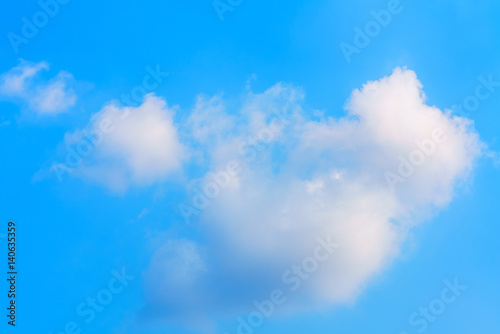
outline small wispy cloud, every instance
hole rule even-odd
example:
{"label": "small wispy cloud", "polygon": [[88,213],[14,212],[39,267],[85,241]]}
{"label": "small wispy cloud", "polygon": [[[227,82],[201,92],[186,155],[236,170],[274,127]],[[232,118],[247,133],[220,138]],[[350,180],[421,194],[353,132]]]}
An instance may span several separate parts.
{"label": "small wispy cloud", "polygon": [[55,115],[66,111],[75,105],[77,100],[77,95],[75,91],[72,87],[74,84],[74,79],[72,75],[65,71],[61,71],[55,76],[48,80],[42,79],[42,71],[49,71],[49,65],[44,61],[36,63],[23,60],[20,60],[18,65],[8,71],[0,76],[0,95],[5,99],[11,99],[21,104],[25,104],[31,111],[41,115]]}

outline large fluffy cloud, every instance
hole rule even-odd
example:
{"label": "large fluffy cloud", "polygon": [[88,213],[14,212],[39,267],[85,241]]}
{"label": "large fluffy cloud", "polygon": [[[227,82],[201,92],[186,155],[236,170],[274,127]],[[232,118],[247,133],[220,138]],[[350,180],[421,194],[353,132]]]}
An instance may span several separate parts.
{"label": "large fluffy cloud", "polygon": [[[347,115],[341,118],[315,119],[303,106],[304,95],[302,90],[280,83],[261,94],[249,94],[238,112],[227,114],[220,98],[200,98],[188,124],[199,141],[196,146],[204,152],[203,165],[210,167],[206,174],[191,190],[191,196],[182,209],[191,221],[198,223],[204,233],[203,242],[188,240],[170,240],[157,250],[145,275],[150,313],[167,318],[200,317],[204,314],[239,314],[253,310],[253,301],[269,297],[269,292],[286,284],[282,276],[291,265],[299,263],[312,254],[318,239],[330,237],[340,246],[282,306],[282,310],[291,312],[353,301],[373,277],[396,258],[410,229],[450,202],[459,183],[468,179],[476,158],[481,154],[481,144],[471,122],[427,104],[421,85],[413,71],[398,68],[390,76],[365,84],[362,89],[354,91],[347,105]],[[228,169],[228,162],[232,162],[232,174]],[[223,124],[221,131],[217,130],[216,124]],[[218,192],[214,186],[218,177]]]}
{"label": "large fluffy cloud", "polygon": [[35,63],[21,60],[18,66],[1,75],[0,80],[0,95],[27,103],[30,109],[39,114],[48,115],[54,115],[66,111],[75,105],[77,98],[75,91],[71,86],[74,80],[72,74],[61,70],[56,76],[48,80],[41,79],[41,73],[49,69],[48,63],[44,62]]}

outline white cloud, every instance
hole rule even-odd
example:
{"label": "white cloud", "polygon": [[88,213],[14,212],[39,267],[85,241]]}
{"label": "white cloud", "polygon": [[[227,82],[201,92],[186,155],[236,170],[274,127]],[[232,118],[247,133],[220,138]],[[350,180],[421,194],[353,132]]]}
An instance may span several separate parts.
{"label": "white cloud", "polygon": [[[280,276],[292,263],[298,263],[311,254],[318,237],[330,235],[341,246],[301,288],[287,299],[285,310],[296,311],[353,302],[367,284],[396,258],[410,229],[452,201],[458,182],[467,180],[477,158],[481,153],[482,145],[471,121],[457,117],[426,104],[421,84],[412,70],[396,69],[390,76],[368,83],[353,93],[347,107],[348,114],[344,118],[313,121],[302,108],[304,94],[294,87],[278,84],[262,94],[249,94],[236,118],[223,113],[224,108],[218,103],[217,119],[226,124],[233,124],[232,130],[219,133],[209,144],[199,143],[200,147],[207,150],[203,164],[215,170],[223,170],[227,162],[233,159],[238,160],[243,171],[231,179],[230,183],[201,213],[198,220],[206,233],[203,244],[170,241],[155,254],[147,273],[146,291],[154,310],[168,318],[184,313],[193,316],[249,312],[253,310],[252,301],[264,298],[275,288],[285,288]],[[436,129],[441,129],[446,139],[436,143],[424,162],[392,189],[385,178],[388,171],[397,173],[401,157],[407,158],[419,148],[418,144],[431,138]],[[258,141],[259,130],[269,127],[275,110],[287,113],[287,126],[274,133],[271,140]],[[198,139],[208,137],[214,126],[204,127],[210,116],[198,108],[196,119]],[[211,181],[208,172],[199,188]],[[248,145],[248,138],[257,139],[256,145]]]}
{"label": "white cloud", "polygon": [[116,191],[124,191],[132,185],[149,185],[155,182],[162,181],[180,169],[182,160],[185,156],[185,151],[179,140],[173,120],[175,109],[169,108],[164,100],[152,94],[147,94],[141,106],[135,107],[123,107],[113,103],[108,104],[100,111],[93,115],[88,125],[83,129],[65,135],[65,142],[67,153],[66,164],[73,169],[72,173],[77,176],[95,181],[105,185]]}
{"label": "white cloud", "polygon": [[189,136],[198,141],[206,143],[219,141],[233,129],[234,125],[234,119],[226,114],[224,105],[220,96],[209,98],[202,96],[198,96],[196,102],[195,106],[189,117],[186,124],[189,129]]}
{"label": "white cloud", "polygon": [[49,69],[48,63],[44,62],[35,63],[22,60],[18,65],[2,75],[0,79],[0,94],[7,98],[13,98],[27,103],[31,110],[39,114],[48,115],[54,115],[65,111],[76,104],[77,97],[73,88],[69,87],[74,81],[73,76],[67,72],[61,71],[54,77],[47,81],[41,79],[41,72]]}
{"label": "white cloud", "polygon": [[0,90],[3,94],[15,96],[22,96],[26,93],[27,87],[27,83],[42,70],[48,70],[49,67],[47,63],[43,62],[35,63],[20,60],[20,64],[2,75],[1,80]]}
{"label": "white cloud", "polygon": [[47,85],[36,87],[35,93],[29,102],[33,109],[45,114],[56,114],[66,110],[75,105],[77,98],[75,93],[72,89],[68,89],[67,81],[72,80],[72,75],[66,72],[61,71],[58,75],[49,81]]}

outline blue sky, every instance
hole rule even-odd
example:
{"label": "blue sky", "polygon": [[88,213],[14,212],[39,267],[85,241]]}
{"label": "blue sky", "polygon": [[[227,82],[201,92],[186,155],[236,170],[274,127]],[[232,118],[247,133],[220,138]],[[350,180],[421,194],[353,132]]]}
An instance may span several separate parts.
{"label": "blue sky", "polygon": [[[500,94],[499,33],[500,3],[493,1],[401,1],[389,23],[347,62],[340,43],[355,45],[355,28],[365,29],[377,13],[392,6],[390,1],[234,1],[221,20],[212,1],[101,2],[69,0],[31,38],[14,48],[8,34],[22,35],[23,17],[30,19],[42,8],[36,0],[5,4],[0,19],[1,158],[0,191],[2,234],[11,219],[18,224],[19,295],[17,329],[1,324],[12,332],[80,333],[238,333],[238,319],[256,311],[253,301],[266,299],[274,288],[289,292],[289,286],[280,279],[286,270],[314,253],[317,238],[331,236],[341,245],[305,284],[260,325],[250,329],[257,333],[497,333],[500,326],[498,227],[498,134]],[[386,183],[386,173],[398,170],[398,156],[407,157],[417,150],[414,141],[434,140],[433,130],[445,128],[448,140],[435,144],[432,154],[393,190]],[[211,173],[229,172],[227,164],[234,160],[241,169],[204,208],[193,207],[193,199],[211,180]],[[96,133],[107,119],[112,128],[59,180],[55,167],[67,163],[68,147],[76,150],[88,132]],[[440,304],[443,290],[456,279],[467,288],[437,316],[418,325],[408,320],[422,308]],[[77,310],[83,302],[121,290],[91,319]],[[154,87],[149,95],[129,105],[122,97],[142,88],[145,81]],[[476,100],[477,104],[458,113],[458,106]],[[251,141],[267,131],[272,139]],[[123,267],[131,280],[119,281]],[[186,220],[185,207],[197,211]],[[77,327],[64,330],[73,321]]]}

